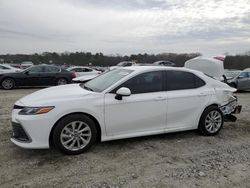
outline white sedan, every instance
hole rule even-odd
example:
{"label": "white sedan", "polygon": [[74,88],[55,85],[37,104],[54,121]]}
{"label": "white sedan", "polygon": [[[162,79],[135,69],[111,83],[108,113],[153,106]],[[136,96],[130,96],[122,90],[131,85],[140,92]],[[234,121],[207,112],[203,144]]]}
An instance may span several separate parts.
{"label": "white sedan", "polygon": [[0,64],[0,74],[9,73],[20,72],[21,70],[22,69],[15,68],[8,64]]}
{"label": "white sedan", "polygon": [[64,153],[69,154],[78,154],[87,150],[98,140],[104,141],[134,137],[197,129],[201,134],[209,136],[217,134],[222,128],[224,117],[236,111],[240,112],[240,107],[237,103],[236,99],[233,95],[235,89],[230,87],[226,84],[209,77],[198,71],[184,68],[178,68],[151,66],[132,66],[114,70],[101,75],[85,84],[72,84],[53,87],[41,90],[22,98],[15,103],[12,113],[12,118],[13,134],[11,140],[14,144],[24,148],[48,148],[53,145]]}
{"label": "white sedan", "polygon": [[90,75],[95,75],[97,76],[103,72],[99,71],[98,71],[94,69],[88,67],[78,66],[73,66],[75,67],[71,67],[67,69],[68,71],[75,72],[76,76],[76,77]]}

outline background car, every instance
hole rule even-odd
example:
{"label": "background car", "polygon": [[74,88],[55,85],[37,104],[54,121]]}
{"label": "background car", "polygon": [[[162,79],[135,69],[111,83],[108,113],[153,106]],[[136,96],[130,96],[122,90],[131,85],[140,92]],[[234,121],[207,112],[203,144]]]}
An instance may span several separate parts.
{"label": "background car", "polygon": [[225,69],[225,73],[224,74],[227,80],[233,79],[234,78],[239,75],[242,71],[240,70],[235,70]]}
{"label": "background car", "polygon": [[74,78],[72,81],[74,83],[85,83],[97,77],[98,76],[100,76],[98,75],[100,74],[96,75],[92,74],[94,75],[86,75]]}
{"label": "background car", "polygon": [[80,76],[91,75],[96,75],[96,76],[102,73],[102,71],[98,71],[94,69],[88,67],[78,66],[73,66],[75,67],[71,67],[66,70],[73,72],[77,73],[76,74],[76,77]]}
{"label": "background car", "polygon": [[230,79],[227,79],[227,83],[232,87],[236,88],[238,90],[249,90],[250,88],[250,69],[245,69],[245,70],[240,72],[235,76]]}
{"label": "background car", "polygon": [[9,73],[15,72],[19,72],[22,70],[17,68],[10,66],[12,65],[6,64],[0,64],[0,74]]}
{"label": "background car", "polygon": [[160,66],[158,65],[163,66],[168,66],[173,67],[177,65],[173,62],[171,61],[157,61],[153,63],[153,65],[157,65]]}
{"label": "background car", "polygon": [[23,62],[20,64],[21,68],[22,69],[26,69],[34,65],[31,61],[27,61]]}
{"label": "background car", "polygon": [[36,65],[38,66],[33,66],[20,72],[12,73],[8,73],[1,75],[0,76],[0,83],[2,88],[5,89],[13,89],[14,87],[23,86],[42,86],[57,85],[61,85],[66,84],[71,82],[74,77],[75,79],[75,74],[66,70],[60,68],[56,66],[44,65]]}
{"label": "background car", "polygon": [[120,67],[127,67],[136,65],[136,63],[132,61],[123,61],[119,63],[115,66],[112,66],[108,69],[112,70]]}

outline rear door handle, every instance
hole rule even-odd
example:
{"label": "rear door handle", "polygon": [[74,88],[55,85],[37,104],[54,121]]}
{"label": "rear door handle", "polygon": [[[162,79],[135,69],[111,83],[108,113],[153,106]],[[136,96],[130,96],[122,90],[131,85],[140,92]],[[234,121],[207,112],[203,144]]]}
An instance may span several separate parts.
{"label": "rear door handle", "polygon": [[197,95],[200,96],[206,96],[210,94],[207,92],[201,92]]}

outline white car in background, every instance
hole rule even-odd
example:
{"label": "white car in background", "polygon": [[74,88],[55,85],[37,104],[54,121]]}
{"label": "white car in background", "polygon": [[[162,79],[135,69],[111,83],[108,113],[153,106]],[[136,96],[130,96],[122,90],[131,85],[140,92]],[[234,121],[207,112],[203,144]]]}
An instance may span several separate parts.
{"label": "white car in background", "polygon": [[73,83],[85,83],[95,78],[101,74],[93,74],[91,75],[86,75],[77,77],[73,79],[72,80]]}
{"label": "white car in background", "polygon": [[0,74],[9,73],[19,72],[22,70],[17,68],[10,66],[12,65],[6,64],[0,64]]}
{"label": "white car in background", "polygon": [[29,61],[25,61],[20,64],[21,69],[26,69],[34,65],[33,62]]}
{"label": "white car in background", "polygon": [[80,66],[73,66],[75,67],[71,67],[67,69],[68,71],[75,72],[76,76],[76,77],[90,75],[95,75],[97,76],[103,72],[99,71],[98,71],[94,69],[88,67]]}
{"label": "white car in background", "polygon": [[109,69],[109,70],[113,70],[118,68],[123,67],[135,66],[137,64],[135,62],[131,61],[123,61],[119,63],[115,66],[111,66]]}
{"label": "white car in background", "polygon": [[41,90],[22,98],[15,103],[12,113],[12,120],[13,134],[11,140],[14,144],[24,148],[48,148],[52,145],[64,153],[69,154],[78,154],[83,152],[90,148],[98,139],[104,141],[134,137],[152,135],[173,132],[198,129],[202,135],[211,136],[217,134],[223,126],[224,118],[232,113],[240,112],[241,106],[238,106],[236,97],[232,96],[236,89],[230,87],[226,84],[207,76],[201,72],[189,69],[158,66],[132,66],[117,69],[103,74],[84,84],[72,84],[53,87]]}

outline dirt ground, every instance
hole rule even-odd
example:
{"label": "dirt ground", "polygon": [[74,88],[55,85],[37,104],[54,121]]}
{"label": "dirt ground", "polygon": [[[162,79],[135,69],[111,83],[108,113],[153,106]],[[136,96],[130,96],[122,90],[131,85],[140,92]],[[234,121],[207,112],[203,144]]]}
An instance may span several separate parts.
{"label": "dirt ground", "polygon": [[196,131],[192,131],[131,139],[99,143],[86,153],[76,156],[65,156],[55,150],[33,150],[21,149],[10,142],[10,117],[11,109],[15,101],[25,95],[38,89],[16,89],[9,91],[0,90],[0,187],[111,187],[224,187],[250,187],[250,92],[237,93],[240,103],[243,104],[243,110],[236,123],[225,123],[224,127],[220,134],[214,137],[208,137],[200,136]]}

